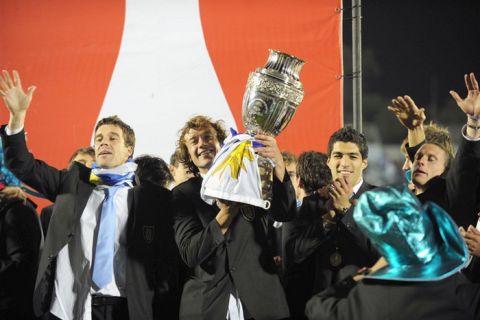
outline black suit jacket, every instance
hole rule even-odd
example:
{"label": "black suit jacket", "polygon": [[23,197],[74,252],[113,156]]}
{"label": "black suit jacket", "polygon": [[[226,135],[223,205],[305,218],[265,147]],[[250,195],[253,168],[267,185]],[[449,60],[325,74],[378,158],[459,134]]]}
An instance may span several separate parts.
{"label": "black suit jacket", "polygon": [[468,320],[480,319],[480,286],[469,282],[459,273],[441,281],[425,282],[407,282],[371,280],[365,280],[357,284],[351,277],[347,278],[319,294],[311,298],[307,304],[306,313],[309,319],[334,320],[380,320],[387,319],[392,320],[419,319],[451,320],[456,319]]}
{"label": "black suit jacket", "polygon": [[[313,295],[325,289],[339,280],[340,270],[346,266],[359,268],[372,265],[380,257],[378,252],[360,230],[353,219],[353,206],[341,217],[330,231],[324,230],[322,215],[327,213],[326,204],[326,199],[322,199],[317,193],[304,198],[297,216],[294,220],[284,225],[285,257],[285,283],[288,301],[291,312],[295,319],[304,319],[305,302]],[[372,189],[375,187],[364,182],[354,196],[355,200],[364,192]],[[341,255],[341,262],[337,265],[332,265],[330,259],[335,252]]]}
{"label": "black suit jacket", "polygon": [[[174,229],[181,256],[191,270],[190,276],[184,287],[180,311],[180,319],[226,319],[229,297],[234,284],[239,294],[239,298],[252,317],[258,320],[287,318],[289,313],[286,301],[273,259],[274,248],[269,247],[267,232],[269,222],[266,211],[258,208],[249,207],[251,214],[238,214],[232,222],[227,233],[223,236],[215,217],[220,209],[214,205],[209,205],[200,198],[201,178],[196,176],[173,189],[173,203],[175,215]],[[276,221],[286,221],[292,219],[295,212],[295,194],[288,175],[286,175],[283,184],[274,177],[272,205],[269,212]]]}
{"label": "black suit jacket", "polygon": [[32,302],[33,291],[42,235],[37,214],[33,206],[28,201],[25,205],[20,199],[15,201],[3,202],[0,205],[0,319],[32,319],[33,315]]}
{"label": "black suit jacket", "polygon": [[[172,225],[170,192],[163,188],[154,190],[141,186],[130,189],[128,195],[129,216],[127,222],[127,233],[126,292],[130,319],[151,319],[155,316],[176,315],[175,304],[169,302],[175,300],[176,268],[176,260],[177,251],[174,240]],[[7,136],[2,129],[5,158],[8,166],[17,177],[43,194],[55,204],[39,265],[34,294],[34,310],[38,316],[49,311],[55,275],[56,259],[59,252],[75,235],[75,231],[87,202],[95,186],[89,182],[90,169],[79,163],[74,163],[69,170],[58,170],[35,158],[28,152],[23,131],[15,135]],[[156,310],[154,302],[162,306]]]}

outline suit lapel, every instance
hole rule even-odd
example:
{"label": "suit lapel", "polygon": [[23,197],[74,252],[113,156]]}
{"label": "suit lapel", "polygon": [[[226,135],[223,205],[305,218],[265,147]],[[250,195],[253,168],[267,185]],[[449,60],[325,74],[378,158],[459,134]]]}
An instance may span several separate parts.
{"label": "suit lapel", "polygon": [[81,180],[78,185],[77,194],[75,198],[75,206],[74,211],[75,221],[79,221],[78,220],[82,214],[86,206],[88,200],[95,186],[89,182],[85,182]]}
{"label": "suit lapel", "polygon": [[372,189],[372,186],[367,183],[364,181],[363,181],[358,191],[354,194],[353,198],[356,199],[358,199],[363,193]]}

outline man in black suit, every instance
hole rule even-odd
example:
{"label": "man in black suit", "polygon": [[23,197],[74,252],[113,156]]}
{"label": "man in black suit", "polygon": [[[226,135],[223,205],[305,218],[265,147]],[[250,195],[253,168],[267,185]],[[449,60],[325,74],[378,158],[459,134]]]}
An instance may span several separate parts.
{"label": "man in black suit", "polygon": [[[60,319],[151,319],[163,317],[171,319],[177,315],[177,310],[172,310],[171,300],[175,290],[175,259],[176,253],[170,213],[170,192],[161,188],[152,192],[145,186],[132,187],[133,173],[136,167],[130,160],[134,150],[135,138],[133,130],[116,116],[102,119],[96,124],[94,144],[97,168],[91,169],[77,162],[68,170],[58,170],[35,158],[27,149],[24,130],[24,121],[35,87],[31,87],[24,93],[18,74],[15,70],[12,79],[6,70],[0,80],[0,92],[10,113],[10,119],[7,127],[3,127],[2,134],[7,164],[20,179],[33,187],[55,203],[50,227],[40,259],[34,294],[34,311],[38,316],[49,312]],[[154,310],[154,301],[159,308]]]}
{"label": "man in black suit", "polygon": [[[329,194],[332,200],[330,208],[334,212],[331,212],[331,216],[336,223],[337,227],[331,229],[342,235],[338,241],[346,240],[344,248],[348,248],[353,244],[360,247],[366,255],[360,254],[358,262],[365,261],[367,264],[375,261],[378,256],[377,252],[359,230],[353,218],[353,210],[355,201],[360,197],[363,192],[373,189],[374,186],[363,180],[363,171],[368,167],[368,146],[366,138],[363,134],[354,129],[349,127],[344,127],[333,133],[328,142],[328,158],[327,163],[332,173],[333,183]],[[348,236],[349,240],[345,239],[344,235]],[[350,239],[350,234],[354,237]],[[351,248],[355,252],[359,251]]]}
{"label": "man in black suit", "polygon": [[33,316],[32,299],[39,254],[42,237],[39,220],[33,204],[27,198],[23,191],[18,187],[5,185],[3,180],[0,184],[0,308],[0,320],[31,320]]}
{"label": "man in black suit", "polygon": [[[297,163],[297,170],[299,174],[300,184],[307,188],[306,194],[296,219],[285,225],[286,275],[286,283],[289,299],[289,303],[297,320],[304,318],[303,312],[305,303],[308,297],[322,290],[338,281],[340,270],[346,266],[359,268],[372,265],[378,258],[377,252],[359,230],[353,220],[353,202],[364,192],[374,187],[363,181],[362,174],[368,163],[368,146],[364,135],[351,128],[347,127],[338,130],[331,136],[328,145],[328,157],[325,162],[320,159],[310,159],[310,163]],[[304,285],[298,285],[298,278],[308,274],[309,281]],[[320,172],[325,169],[330,169],[330,178]],[[318,192],[327,183],[327,190]],[[300,274],[297,270],[303,270]]]}
{"label": "man in black suit", "polygon": [[273,258],[274,248],[269,247],[267,231],[269,222],[267,214],[271,215],[275,221],[289,221],[295,213],[295,194],[274,138],[258,134],[255,139],[265,146],[255,150],[260,154],[274,160],[275,164],[271,207],[268,211],[260,209],[217,200],[217,206],[208,204],[201,199],[200,190],[202,183],[202,175],[206,174],[220,148],[220,143],[225,137],[224,129],[219,122],[214,122],[203,116],[198,116],[189,120],[181,130],[178,145],[180,149],[180,160],[198,175],[179,185],[173,189],[173,204],[175,216],[174,226],[180,255],[191,270],[183,292],[180,313],[180,319],[281,319],[289,317],[289,311]]}
{"label": "man in black suit", "polygon": [[456,225],[444,210],[432,203],[422,205],[406,186],[380,188],[367,192],[361,196],[354,213],[354,218],[357,224],[384,256],[370,269],[346,278],[310,299],[305,311],[310,320],[360,319],[378,320],[425,319],[479,319],[480,285],[471,283],[459,272],[468,261],[468,251]]}

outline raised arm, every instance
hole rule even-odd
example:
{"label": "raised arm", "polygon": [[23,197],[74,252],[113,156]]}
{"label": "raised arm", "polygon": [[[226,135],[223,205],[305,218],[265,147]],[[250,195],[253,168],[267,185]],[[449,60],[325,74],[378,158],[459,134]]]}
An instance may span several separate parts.
{"label": "raised arm", "polygon": [[284,163],[283,158],[279,149],[275,138],[267,135],[257,134],[254,138],[259,142],[265,146],[263,147],[255,148],[255,150],[258,154],[262,156],[270,159],[274,161],[275,163],[274,173],[280,182],[283,182],[285,173],[285,168],[286,168]]}
{"label": "raised arm", "polygon": [[[192,189],[185,192],[181,186],[174,189],[172,193],[172,207],[174,215],[174,224],[175,238],[179,249],[180,255],[188,267],[192,268],[197,266],[208,260],[215,261],[216,258],[215,253],[218,248],[222,246],[225,240],[222,230],[222,226],[215,217],[204,226],[197,214],[200,210],[204,215],[208,216],[211,209],[209,205],[205,203],[199,203],[204,200],[195,201],[196,197],[192,193]],[[198,192],[197,188],[193,190]],[[202,208],[196,207],[201,205]]]}
{"label": "raised arm", "polygon": [[480,187],[480,168],[478,164],[480,160],[480,95],[478,83],[473,73],[464,76],[466,87],[468,92],[466,97],[462,99],[455,91],[449,91],[456,102],[458,106],[467,116],[466,124],[462,130],[463,137],[460,142],[456,155],[446,177],[447,199],[450,205],[451,209],[449,213],[459,226],[467,227],[475,224],[478,218],[477,216],[480,200],[478,191]]}
{"label": "raised arm", "polygon": [[426,118],[424,108],[418,108],[412,98],[407,95],[403,96],[405,97],[400,96],[392,100],[392,106],[388,106],[388,110],[392,112],[396,116],[399,121],[408,131],[408,143],[410,147],[414,147],[419,144],[425,141],[425,136],[423,124]]}
{"label": "raised arm", "polygon": [[[8,127],[3,128],[1,133],[4,147],[5,161],[10,170],[21,180],[25,183],[31,186],[46,196],[49,200],[54,201],[58,191],[62,178],[62,172],[52,167],[41,161],[35,159],[26,146],[25,136],[23,131],[25,118],[29,107],[31,103],[36,86],[30,86],[26,92],[23,90],[20,77],[17,71],[13,71],[13,76],[4,70],[0,76],[0,94],[10,114]],[[11,129],[8,133],[6,129]]]}
{"label": "raised arm", "polygon": [[258,134],[254,136],[257,141],[264,145],[264,147],[255,148],[255,151],[262,156],[273,160],[275,164],[272,188],[273,197],[269,213],[273,220],[283,222],[292,220],[294,218],[296,211],[296,206],[295,192],[290,178],[286,172],[286,167],[284,163],[283,158],[278,146],[275,138],[267,135]]}

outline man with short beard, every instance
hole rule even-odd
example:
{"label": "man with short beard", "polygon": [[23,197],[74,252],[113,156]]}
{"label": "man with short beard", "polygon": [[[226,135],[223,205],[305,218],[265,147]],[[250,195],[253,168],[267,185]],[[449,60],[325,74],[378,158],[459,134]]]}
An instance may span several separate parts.
{"label": "man with short beard", "polygon": [[289,317],[287,302],[277,274],[273,258],[273,248],[269,247],[267,238],[268,214],[276,221],[289,221],[295,214],[295,193],[274,138],[264,135],[255,135],[256,140],[265,146],[255,150],[259,154],[275,161],[272,205],[268,211],[225,201],[217,201],[217,206],[208,204],[201,199],[200,192],[202,177],[209,170],[225,136],[224,130],[221,124],[203,116],[198,116],[189,120],[181,130],[178,143],[181,161],[187,165],[197,175],[173,189],[174,227],[181,256],[190,269],[190,276],[184,287],[180,311],[180,319],[283,319]]}

